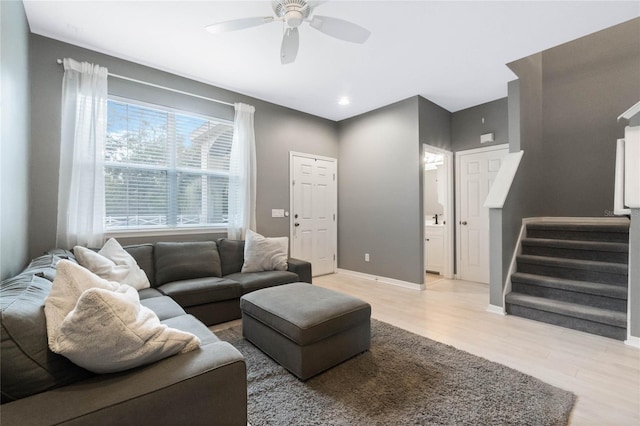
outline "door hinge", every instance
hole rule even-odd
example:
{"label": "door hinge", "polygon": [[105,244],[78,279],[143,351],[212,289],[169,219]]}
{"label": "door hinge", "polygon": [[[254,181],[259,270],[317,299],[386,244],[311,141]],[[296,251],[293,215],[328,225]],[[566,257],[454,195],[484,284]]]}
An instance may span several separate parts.
{"label": "door hinge", "polygon": [[336,215],[334,212],[333,216],[333,220],[335,223],[336,219]]}
{"label": "door hinge", "polygon": [[334,253],[333,258],[334,262],[336,260],[336,256]]}
{"label": "door hinge", "polygon": [[333,181],[336,181],[336,175],[334,172],[333,177]]}

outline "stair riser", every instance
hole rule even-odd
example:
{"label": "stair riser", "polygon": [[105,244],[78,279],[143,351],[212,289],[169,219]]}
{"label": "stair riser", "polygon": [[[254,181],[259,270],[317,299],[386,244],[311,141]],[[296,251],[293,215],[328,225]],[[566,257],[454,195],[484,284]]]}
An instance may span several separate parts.
{"label": "stair riser", "polygon": [[587,260],[619,263],[624,264],[628,264],[628,253],[624,252],[597,251],[569,249],[563,248],[537,246],[523,245],[521,254],[572,259]]}
{"label": "stair riser", "polygon": [[556,230],[532,229],[527,227],[527,238],[534,238],[557,239],[565,240],[586,241],[611,242],[628,243],[628,234],[620,232],[586,231]]}
{"label": "stair riser", "polygon": [[625,340],[627,336],[626,329],[596,322],[567,316],[507,303],[506,306],[507,313],[518,316],[564,327],[619,340]]}
{"label": "stair riser", "polygon": [[540,286],[513,281],[512,284],[512,291],[515,292],[534,296],[563,301],[594,307],[608,309],[620,312],[627,312],[627,301],[625,300],[596,295],[589,294],[554,288]]}
{"label": "stair riser", "polygon": [[627,286],[628,282],[627,274],[620,274],[582,269],[577,269],[518,262],[517,267],[518,272],[534,274],[568,279],[582,281],[587,281],[599,283]]}

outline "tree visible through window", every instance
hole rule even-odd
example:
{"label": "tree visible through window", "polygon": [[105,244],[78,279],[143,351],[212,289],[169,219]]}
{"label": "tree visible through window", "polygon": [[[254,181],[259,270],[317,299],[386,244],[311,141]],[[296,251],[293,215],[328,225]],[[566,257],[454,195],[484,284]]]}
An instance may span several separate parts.
{"label": "tree visible through window", "polygon": [[225,226],[227,222],[229,158],[234,127],[228,122],[165,109],[111,99],[108,104],[107,140],[105,150],[105,193],[106,207],[105,228],[110,229],[132,229]]}

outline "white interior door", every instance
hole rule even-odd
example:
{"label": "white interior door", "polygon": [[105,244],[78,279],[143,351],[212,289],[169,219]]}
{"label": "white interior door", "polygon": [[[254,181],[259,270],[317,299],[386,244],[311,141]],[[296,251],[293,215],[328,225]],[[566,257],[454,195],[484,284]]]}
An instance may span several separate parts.
{"label": "white interior door", "polygon": [[337,227],[336,216],[337,183],[336,179],[337,159],[305,155],[292,152],[290,157],[291,177],[291,256],[297,258],[308,261],[312,263],[312,272],[314,276],[329,274],[335,272],[337,245],[336,231]]}
{"label": "white interior door", "polygon": [[489,209],[483,206],[492,184],[500,167],[502,159],[508,152],[508,148],[501,146],[475,150],[465,151],[457,153],[458,187],[458,222],[457,226],[458,234],[458,275],[460,279],[489,284]]}

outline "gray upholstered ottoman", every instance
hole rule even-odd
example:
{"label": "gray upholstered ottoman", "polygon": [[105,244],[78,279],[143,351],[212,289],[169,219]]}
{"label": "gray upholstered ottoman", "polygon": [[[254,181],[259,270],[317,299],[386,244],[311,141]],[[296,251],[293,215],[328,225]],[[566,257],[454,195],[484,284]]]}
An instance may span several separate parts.
{"label": "gray upholstered ottoman", "polygon": [[360,299],[306,283],[295,283],[264,289],[246,294],[241,298],[242,322],[244,337],[299,378],[305,380],[350,358],[370,348],[370,305]]}

